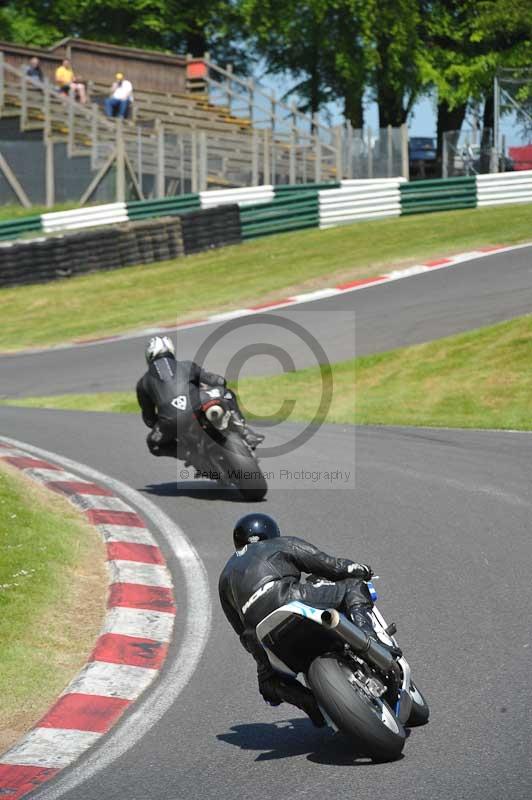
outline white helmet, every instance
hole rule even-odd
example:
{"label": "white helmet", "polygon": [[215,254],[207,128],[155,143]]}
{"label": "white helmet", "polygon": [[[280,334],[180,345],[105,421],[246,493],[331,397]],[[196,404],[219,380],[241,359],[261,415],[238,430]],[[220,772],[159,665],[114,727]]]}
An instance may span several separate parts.
{"label": "white helmet", "polygon": [[146,361],[149,364],[159,357],[166,355],[170,355],[175,358],[175,349],[171,339],[167,336],[153,336],[148,343],[145,352]]}

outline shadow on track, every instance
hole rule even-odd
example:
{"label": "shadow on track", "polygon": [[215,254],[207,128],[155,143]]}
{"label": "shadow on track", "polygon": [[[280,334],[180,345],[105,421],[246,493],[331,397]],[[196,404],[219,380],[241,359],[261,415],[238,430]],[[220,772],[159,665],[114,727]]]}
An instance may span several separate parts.
{"label": "shadow on track", "polygon": [[183,482],[175,481],[158,484],[150,484],[139,491],[161,497],[185,497],[196,499],[214,501],[222,501],[240,503],[245,502],[236,488],[221,486],[213,481],[203,481],[199,480],[194,482]]}
{"label": "shadow on track", "polygon": [[309,720],[302,718],[295,718],[271,724],[267,723],[258,723],[234,725],[228,733],[218,734],[216,738],[245,750],[261,750],[255,761],[267,761],[306,755],[308,760],[314,763],[341,766],[368,766],[372,764],[371,760],[365,756],[353,752],[353,748],[349,741],[339,734],[334,733],[330,728],[324,730],[316,729]]}

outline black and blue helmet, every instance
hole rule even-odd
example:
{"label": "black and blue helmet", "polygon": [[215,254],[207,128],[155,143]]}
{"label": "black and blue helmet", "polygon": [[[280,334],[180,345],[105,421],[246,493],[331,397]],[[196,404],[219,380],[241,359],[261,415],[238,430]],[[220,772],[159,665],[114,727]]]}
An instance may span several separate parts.
{"label": "black and blue helmet", "polygon": [[236,550],[240,550],[249,544],[279,537],[281,535],[280,530],[275,520],[269,515],[262,513],[253,512],[241,517],[236,523],[233,533],[233,539]]}

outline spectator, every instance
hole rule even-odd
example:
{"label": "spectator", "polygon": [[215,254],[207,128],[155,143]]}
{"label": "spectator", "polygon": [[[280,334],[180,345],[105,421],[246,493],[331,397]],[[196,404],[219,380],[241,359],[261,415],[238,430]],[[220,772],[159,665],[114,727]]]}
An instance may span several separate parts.
{"label": "spectator", "polygon": [[133,98],[132,94],[133,90],[132,84],[129,80],[125,79],[123,74],[118,72],[115,77],[116,79],[111,88],[111,94],[105,101],[105,113],[110,117],[119,117],[126,118]]}
{"label": "spectator", "polygon": [[30,60],[29,65],[26,69],[26,75],[31,78],[37,81],[42,82],[44,81],[44,76],[40,64],[39,58],[34,56]]}
{"label": "spectator", "polygon": [[61,66],[58,67],[55,72],[55,82],[59,92],[64,95],[68,95],[72,92],[73,97],[78,100],[84,105],[87,101],[87,97],[85,84],[77,80],[75,76],[69,59],[64,59]]}

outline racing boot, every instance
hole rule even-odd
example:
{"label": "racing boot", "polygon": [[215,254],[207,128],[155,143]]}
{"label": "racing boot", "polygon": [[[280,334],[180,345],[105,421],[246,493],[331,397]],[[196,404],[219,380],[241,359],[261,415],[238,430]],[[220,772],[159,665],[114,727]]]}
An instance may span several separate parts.
{"label": "racing boot", "polygon": [[251,448],[254,449],[264,441],[264,435],[258,433],[249,428],[243,416],[237,411],[233,409],[231,412],[233,425]]}
{"label": "racing boot", "polygon": [[348,608],[346,616],[368,636],[376,641],[390,652],[390,654],[396,658],[400,657],[402,653],[401,649],[394,645],[387,644],[378,637],[373,627],[371,619],[371,605],[367,604],[357,604]]}
{"label": "racing boot", "polygon": [[278,697],[304,711],[310,719],[315,727],[321,728],[327,724],[311,691],[300,684],[296,681],[289,681],[283,680],[279,682],[276,692]]}

